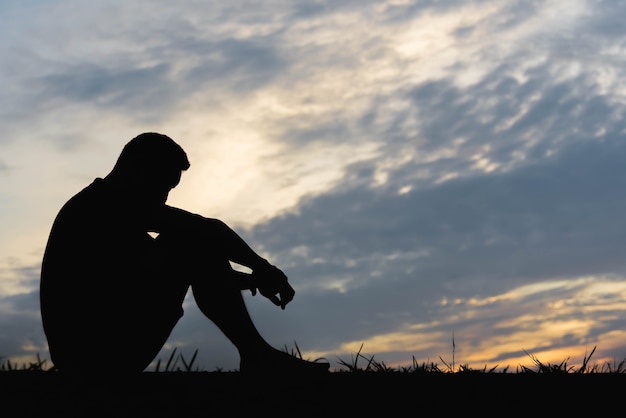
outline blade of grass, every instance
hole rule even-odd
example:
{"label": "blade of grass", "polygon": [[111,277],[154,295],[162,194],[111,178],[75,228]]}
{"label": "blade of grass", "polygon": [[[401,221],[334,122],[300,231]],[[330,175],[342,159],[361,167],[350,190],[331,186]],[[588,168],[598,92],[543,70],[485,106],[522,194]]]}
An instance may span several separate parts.
{"label": "blade of grass", "polygon": [[171,371],[170,368],[171,363],[172,365],[172,361],[175,355],[177,348],[175,347],[170,356],[167,362],[165,369],[166,373],[167,371]]}

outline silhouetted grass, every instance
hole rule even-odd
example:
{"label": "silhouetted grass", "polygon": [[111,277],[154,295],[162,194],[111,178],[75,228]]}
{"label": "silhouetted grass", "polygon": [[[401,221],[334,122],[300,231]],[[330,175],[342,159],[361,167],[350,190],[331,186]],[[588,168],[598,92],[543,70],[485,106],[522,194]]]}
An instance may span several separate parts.
{"label": "silhouetted grass", "polygon": [[[415,373],[422,374],[427,373],[448,374],[471,373],[487,373],[570,374],[592,374],[597,373],[620,374],[626,374],[626,358],[620,362],[597,364],[590,364],[591,358],[598,347],[594,346],[590,353],[584,355],[582,363],[579,367],[573,366],[568,363],[569,357],[558,363],[544,363],[535,355],[523,350],[533,363],[534,367],[519,365],[515,372],[511,372],[509,366],[498,369],[499,366],[474,368],[467,364],[456,365],[447,363],[441,356],[439,358],[444,367],[434,362],[425,362],[419,363],[413,355],[411,364],[406,366],[392,367],[381,361],[375,359],[375,355],[367,355],[362,353],[363,343],[358,351],[351,355],[350,360],[338,359],[340,367],[330,373]],[[193,353],[190,359],[185,358],[175,347],[165,363],[158,359],[153,372],[205,372],[208,371],[195,364],[197,358],[198,348]],[[48,366],[48,361],[40,357],[38,352],[35,361],[19,364],[0,358],[0,372],[15,371],[57,371],[53,366]],[[327,360],[322,357],[315,359],[304,358],[298,345],[294,342],[294,347],[290,348],[285,345],[281,350],[301,359],[316,362]],[[214,372],[223,372],[222,368],[216,368]]]}
{"label": "silhouetted grass", "polygon": [[[190,360],[187,362],[182,354],[176,355],[177,348],[174,348],[163,370],[164,372],[179,371],[191,372],[191,371],[201,371],[198,367],[194,370],[193,367],[198,351],[198,349],[195,350]],[[155,367],[155,372],[161,372],[161,360],[159,359]],[[182,370],[178,363],[179,359],[183,366]]]}
{"label": "silhouetted grass", "polygon": [[[18,405],[14,416],[27,417],[55,416],[202,417],[226,417],[286,413],[305,416],[406,416],[408,407],[417,415],[455,415],[478,411],[485,416],[499,416],[516,408],[529,413],[537,408],[544,415],[568,416],[574,413],[579,415],[608,416],[612,411],[613,400],[621,399],[626,376],[626,359],[618,363],[590,364],[595,348],[584,356],[582,365],[575,367],[569,364],[569,358],[557,363],[544,363],[532,353],[527,353],[533,366],[520,366],[515,369],[492,367],[473,368],[466,364],[457,365],[453,362],[418,362],[414,356],[410,365],[393,368],[373,355],[364,354],[362,345],[349,359],[338,359],[339,368],[325,375],[296,377],[256,376],[248,377],[235,371],[227,373],[220,369],[208,372],[197,365],[197,349],[188,358],[174,348],[165,362],[158,359],[152,369],[138,376],[98,375],[103,365],[94,358],[94,375],[85,380],[74,380],[58,372],[37,354],[35,361],[19,365],[7,359],[0,359],[0,394],[5,404]],[[319,361],[324,359],[306,359],[296,343],[294,348],[283,347],[283,351],[304,360]]]}
{"label": "silhouetted grass", "polygon": [[[30,371],[51,371],[55,368],[52,367],[48,368],[46,359],[41,359],[40,355],[38,352],[36,356],[36,361],[25,364],[19,365],[11,362],[10,359],[4,360],[0,362],[0,372],[9,371],[25,370]],[[0,356],[0,360],[3,358]]]}

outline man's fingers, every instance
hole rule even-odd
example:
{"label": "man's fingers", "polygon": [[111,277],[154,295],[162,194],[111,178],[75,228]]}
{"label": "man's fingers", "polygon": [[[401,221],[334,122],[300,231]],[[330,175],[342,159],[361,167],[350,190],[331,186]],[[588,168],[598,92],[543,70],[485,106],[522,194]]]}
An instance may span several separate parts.
{"label": "man's fingers", "polygon": [[287,304],[293,300],[296,291],[289,285],[287,277],[283,272],[274,266],[269,266],[268,270],[253,271],[252,275],[256,282],[258,290],[261,294],[270,300],[274,305],[279,306],[284,310]]}
{"label": "man's fingers", "polygon": [[281,300],[283,304],[284,305],[285,305],[292,301],[294,297],[295,293],[296,292],[290,292],[287,294],[281,294]]}
{"label": "man's fingers", "polygon": [[276,295],[272,295],[268,297],[269,300],[277,306],[281,306],[281,301]]}

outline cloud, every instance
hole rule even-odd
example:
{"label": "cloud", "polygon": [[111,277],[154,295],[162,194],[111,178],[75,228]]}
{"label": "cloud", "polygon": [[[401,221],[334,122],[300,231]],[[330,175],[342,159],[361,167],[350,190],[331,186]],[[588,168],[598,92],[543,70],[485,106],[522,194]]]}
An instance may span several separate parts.
{"label": "cloud", "polygon": [[[486,174],[453,180],[400,195],[394,185],[374,189],[365,184],[303,201],[298,212],[275,219],[254,229],[252,234],[254,241],[263,243],[264,249],[285,262],[294,258],[315,270],[321,269],[315,263],[339,268],[339,277],[354,269],[363,268],[356,276],[369,277],[373,268],[390,255],[398,258],[382,264],[402,267],[419,277],[421,272],[428,276],[442,270],[435,275],[464,278],[479,277],[523,279],[572,275],[575,270],[583,274],[619,272],[623,265],[618,250],[623,243],[619,233],[625,201],[622,195],[625,177],[619,175],[626,151],[620,140],[605,139],[573,145],[559,155],[499,174]],[[302,247],[303,251],[292,250]]]}
{"label": "cloud", "polygon": [[[599,78],[593,68],[578,65],[579,56],[550,61],[543,53],[515,56],[524,49],[500,46],[506,60],[494,61],[470,82],[459,83],[460,76],[473,62],[463,55],[452,71],[431,80],[410,82],[370,97],[360,112],[347,118],[317,118],[307,125],[286,125],[282,137],[296,147],[314,138],[331,149],[337,136],[358,149],[358,138],[378,138],[376,157],[345,166],[343,180],[322,194],[304,196],[296,208],[246,231],[246,236],[287,271],[300,292],[295,307],[298,319],[313,319],[305,329],[316,335],[313,347],[354,344],[380,336],[379,347],[389,350],[391,334],[418,355],[430,356],[446,342],[453,331],[484,356],[475,360],[493,361],[523,358],[522,348],[552,350],[596,341],[620,321],[581,320],[581,307],[550,316],[549,307],[558,300],[576,300],[578,294],[591,286],[588,281],[560,292],[534,293],[535,300],[515,298],[515,304],[496,302],[501,295],[520,293],[525,286],[562,279],[573,284],[586,274],[596,283],[620,283],[624,268],[618,249],[624,245],[619,234],[623,209],[621,163],[624,159],[622,106],[606,93],[606,79]],[[517,30],[528,31],[528,26],[537,22],[529,11],[525,25],[518,21]],[[269,321],[299,336],[298,328],[273,319]],[[616,305],[612,316],[619,319],[622,308]],[[502,22],[501,31],[514,30]],[[478,301],[497,300],[477,307]],[[537,312],[536,316],[524,316],[524,312]],[[515,315],[525,317],[516,324]],[[527,33],[528,40],[539,38]]]}
{"label": "cloud", "polygon": [[34,264],[27,264],[31,261],[32,257],[28,260],[21,259],[9,256],[6,256],[1,259],[0,270],[0,277],[2,277],[0,284],[0,295],[16,295],[23,294],[39,287],[40,260]]}
{"label": "cloud", "polygon": [[[20,365],[27,361],[33,361],[36,355],[40,353],[41,359],[49,358],[47,351],[47,343],[44,335],[39,312],[39,293],[38,289],[37,290],[0,297],[0,327],[2,331],[0,335],[0,356],[3,360],[10,358],[15,362]],[[18,268],[16,274],[26,276],[26,279],[22,280],[22,284],[30,288],[38,288],[38,268],[32,267],[30,268]],[[7,276],[2,272],[3,279]]]}
{"label": "cloud", "polygon": [[[267,337],[278,344],[296,342],[318,353],[346,353],[364,341],[399,358],[411,353],[432,357],[447,349],[452,332],[481,355],[475,361],[515,359],[526,340],[535,348],[558,350],[602,338],[618,357],[622,309],[610,292],[619,294],[624,273],[622,246],[624,131],[623,45],[619,42],[621,7],[610,2],[490,2],[272,2],[252,7],[246,2],[210,3],[102,3],[62,2],[22,11],[14,8],[1,31],[7,41],[0,48],[7,64],[0,71],[6,93],[0,97],[4,231],[15,239],[1,246],[15,252],[15,263],[3,262],[3,312],[15,316],[15,326],[3,323],[14,337],[13,354],[28,340],[39,346],[40,337],[24,335],[36,311],[30,268],[57,206],[97,175],[106,174],[122,145],[140,131],[159,130],[183,142],[193,165],[171,201],[201,213],[228,219],[261,252],[286,270],[299,292],[287,315],[258,298],[249,298],[251,310]],[[236,366],[234,350],[191,305],[170,341]]]}
{"label": "cloud", "polygon": [[[518,292],[525,286],[561,279],[575,283],[582,275],[593,277],[576,290],[592,288],[591,282],[613,286],[620,284],[626,267],[620,250],[626,243],[620,233],[624,229],[625,181],[623,162],[626,155],[618,109],[601,96],[591,94],[571,105],[580,83],[565,84],[553,89],[536,84],[546,98],[533,101],[522,116],[505,131],[494,128],[504,117],[487,125],[472,117],[475,107],[458,104],[465,91],[439,83],[427,85],[436,89],[421,97],[437,104],[425,118],[424,138],[430,131],[437,140],[423,142],[426,153],[437,154],[439,147],[450,146],[436,128],[439,124],[454,130],[457,124],[469,139],[454,152],[455,159],[435,159],[427,165],[432,175],[417,177],[425,164],[417,158],[387,169],[386,182],[376,182],[378,160],[364,161],[347,168],[343,183],[325,194],[302,199],[297,211],[277,217],[248,231],[246,236],[285,269],[303,295],[297,301],[303,318],[316,318],[310,329],[318,337],[313,345],[344,342],[354,348],[357,341],[366,341],[380,350],[402,340],[417,353],[427,356],[437,346],[430,338],[443,337],[453,331],[499,345],[500,353],[475,359],[492,362],[511,358],[511,352],[525,348],[557,350],[561,347],[589,344],[622,324],[620,305],[604,319],[587,317],[585,308],[572,301],[569,309],[551,318],[550,305],[560,300],[575,300],[579,297],[573,292],[533,294],[534,300],[520,299],[513,304],[487,303],[487,311],[468,302]],[[484,157],[496,163],[496,169],[487,171],[475,168],[471,152],[463,152],[463,146],[473,151],[488,143]],[[519,138],[522,147],[529,143],[525,158],[516,159],[505,142],[500,149],[497,136]],[[505,327],[498,323],[535,311],[536,315]],[[439,173],[450,172],[453,163],[459,177],[439,182]],[[507,340],[523,328],[530,329],[524,340]],[[470,342],[477,352],[495,351],[484,344]],[[575,335],[558,337],[571,326],[578,330]],[[602,127],[597,111],[613,122]],[[561,118],[544,117],[548,107]],[[394,144],[390,142],[386,155],[394,155]],[[528,87],[512,83],[525,95]],[[407,352],[388,353],[398,359]],[[400,192],[404,184],[412,186],[408,192]],[[581,316],[588,319],[578,323],[570,322]],[[420,339],[432,342],[420,348]],[[413,325],[420,325],[419,332],[410,331]],[[449,305],[443,301],[468,301]]]}
{"label": "cloud", "polygon": [[168,65],[161,64],[145,68],[121,69],[117,71],[92,65],[84,65],[73,68],[66,69],[61,73],[48,75],[42,78],[41,83],[44,87],[42,94],[70,101],[91,105],[114,106],[122,105],[142,109],[149,105],[171,103],[171,95],[165,91],[168,84],[166,78],[168,70]]}

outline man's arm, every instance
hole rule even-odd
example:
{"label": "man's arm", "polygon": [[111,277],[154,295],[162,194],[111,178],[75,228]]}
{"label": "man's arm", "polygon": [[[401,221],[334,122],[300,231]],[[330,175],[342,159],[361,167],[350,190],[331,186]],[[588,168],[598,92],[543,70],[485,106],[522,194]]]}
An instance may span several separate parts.
{"label": "man's arm", "polygon": [[207,240],[206,245],[213,247],[215,251],[220,253],[229,260],[247,267],[253,270],[262,269],[270,265],[268,261],[256,253],[238,234],[222,221],[217,219],[204,217],[175,207],[165,205],[156,211],[150,224],[150,229],[156,232],[170,231],[184,235],[186,231]]}
{"label": "man's arm", "polygon": [[[155,213],[153,221],[153,229],[157,232],[170,230],[175,231],[183,231],[188,230],[211,241],[209,245],[215,251],[220,253],[226,259],[251,269],[250,282],[249,288],[254,295],[257,289],[264,296],[283,309],[293,299],[295,292],[288,282],[287,276],[279,269],[260,256],[232,229],[222,221],[217,219],[204,217],[175,207],[165,205]],[[241,275],[235,275],[241,280]]]}

